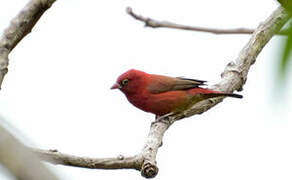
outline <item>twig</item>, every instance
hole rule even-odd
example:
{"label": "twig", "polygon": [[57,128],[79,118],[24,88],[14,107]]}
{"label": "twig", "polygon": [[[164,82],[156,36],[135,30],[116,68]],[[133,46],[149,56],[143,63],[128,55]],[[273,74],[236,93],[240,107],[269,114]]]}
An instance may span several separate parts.
{"label": "twig", "polygon": [[57,0],[31,0],[21,11],[11,22],[11,23],[8,28],[4,31],[4,33],[0,39],[0,90],[1,88],[4,77],[6,74],[8,70],[8,66],[9,60],[8,56],[9,54],[18,43],[19,42],[29,33],[30,33],[35,24],[46,10],[51,7],[51,5]]}
{"label": "twig", "polygon": [[[138,15],[135,13],[133,11],[131,7],[127,7],[126,10],[127,13],[135,19],[140,21],[144,22],[146,27],[159,28],[168,28],[184,30],[194,31],[210,33],[217,34],[252,34],[255,30],[256,29],[242,28],[227,29],[211,28],[195,26],[183,25],[174,23],[167,21],[159,21],[151,18],[143,17],[142,15]],[[289,33],[285,30],[283,30],[277,33],[279,35],[286,35]]]}
{"label": "twig", "polygon": [[[86,162],[97,162],[98,166],[94,166],[94,168],[105,169],[128,168],[140,170],[143,176],[149,178],[156,177],[158,170],[156,163],[156,155],[160,146],[161,148],[163,136],[166,131],[174,122],[183,118],[202,113],[208,110],[223,100],[223,98],[213,98],[211,99],[205,100],[195,104],[190,108],[181,113],[171,116],[163,118],[161,121],[152,123],[150,129],[146,142],[142,150],[138,155],[131,157],[121,157],[119,161],[117,158],[110,158],[105,160],[93,158],[85,158],[67,155],[61,157],[59,154],[46,151],[38,151],[38,154],[45,160],[58,164],[62,164],[81,167],[86,167],[88,166]],[[221,76],[222,80],[212,88],[215,90],[219,90],[227,92],[232,92],[236,90],[240,91],[245,83],[247,78],[247,75],[251,65],[255,62],[257,56],[266,44],[272,37],[276,33],[277,33],[289,18],[289,14],[281,7],[273,12],[271,16],[256,29],[246,46],[243,48],[235,62],[229,62]],[[80,165],[80,161],[86,163]]]}

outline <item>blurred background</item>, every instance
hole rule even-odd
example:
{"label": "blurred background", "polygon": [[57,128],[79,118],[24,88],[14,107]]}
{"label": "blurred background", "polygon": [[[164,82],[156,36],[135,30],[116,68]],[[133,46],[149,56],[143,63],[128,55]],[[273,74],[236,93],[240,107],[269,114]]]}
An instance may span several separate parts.
{"label": "blurred background", "polygon": [[[228,62],[236,59],[240,51],[249,40],[250,35],[216,35],[205,33],[168,29],[159,29],[145,28],[143,23],[136,21],[124,11],[129,6],[138,14],[158,20],[166,20],[177,23],[198,26],[220,28],[236,28],[240,27],[255,28],[269,16],[279,5],[276,1],[255,1],[251,0],[239,1],[226,0],[216,1],[194,1],[190,0],[172,1],[161,0],[133,1],[97,1],[63,0],[57,2],[45,13],[29,35],[19,43],[10,55],[9,71],[4,80],[0,96],[0,115],[4,118],[1,122],[29,146],[47,149],[57,149],[61,152],[76,155],[95,157],[115,157],[122,153],[124,156],[137,154],[142,148],[151,123],[154,119],[153,115],[134,108],[120,92],[109,89],[119,75],[129,69],[134,68],[150,73],[178,76],[207,80],[211,86],[220,80],[220,76]],[[175,123],[165,134],[163,147],[159,149],[157,158],[159,171],[156,179],[187,178],[205,180],[214,179],[237,180],[258,180],[291,179],[292,159],[291,131],[292,97],[291,61],[284,66],[288,68],[284,81],[279,82],[279,65],[281,61],[284,36],[275,36],[265,47],[250,70],[247,81],[242,91],[243,99],[226,98],[222,103],[201,115],[197,115]],[[47,164],[49,168],[63,180],[124,179],[144,179],[139,172],[132,170],[95,170]],[[12,0],[0,2],[0,30],[1,34],[15,15],[21,10],[28,0]],[[0,179],[13,179],[0,167]]]}

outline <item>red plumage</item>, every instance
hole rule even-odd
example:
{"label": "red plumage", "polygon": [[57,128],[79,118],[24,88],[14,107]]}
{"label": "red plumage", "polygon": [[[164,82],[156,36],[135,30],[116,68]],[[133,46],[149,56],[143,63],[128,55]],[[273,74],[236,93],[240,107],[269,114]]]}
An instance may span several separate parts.
{"label": "red plumage", "polygon": [[209,98],[223,96],[227,96],[239,98],[242,98],[242,96],[237,94],[220,92],[207,89],[199,87],[205,85],[205,81],[191,79],[170,77],[166,76],[150,74],[137,70],[132,69],[119,76],[116,83],[112,87],[111,89],[120,89],[126,96],[130,103],[131,103],[138,108],[144,111],[153,113],[153,114],[161,116],[172,112],[176,113],[184,110],[190,106],[202,100]]}

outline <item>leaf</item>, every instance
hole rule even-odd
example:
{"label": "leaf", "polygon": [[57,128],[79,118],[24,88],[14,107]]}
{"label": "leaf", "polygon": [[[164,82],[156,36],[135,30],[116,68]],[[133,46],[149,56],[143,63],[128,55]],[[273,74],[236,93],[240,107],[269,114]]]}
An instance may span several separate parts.
{"label": "leaf", "polygon": [[285,8],[289,11],[292,12],[292,1],[290,0],[278,0],[279,3]]}
{"label": "leaf", "polygon": [[287,73],[289,69],[289,64],[291,60],[292,62],[292,26],[290,23],[290,25],[287,30],[288,30],[288,34],[286,38],[282,41],[283,47],[282,45],[283,49],[281,53],[280,51],[281,55],[282,53],[280,61],[279,70],[280,77],[282,81],[286,79]]}
{"label": "leaf", "polygon": [[[280,49],[281,58],[279,62],[279,76],[278,80],[282,85],[283,86],[287,77],[287,73],[289,69],[289,64],[292,58],[292,23],[290,23],[287,30],[288,34],[286,38],[282,41],[282,43],[281,47],[283,47],[282,52]],[[287,10],[292,14],[292,0],[278,0],[278,1],[281,5],[283,7]]]}

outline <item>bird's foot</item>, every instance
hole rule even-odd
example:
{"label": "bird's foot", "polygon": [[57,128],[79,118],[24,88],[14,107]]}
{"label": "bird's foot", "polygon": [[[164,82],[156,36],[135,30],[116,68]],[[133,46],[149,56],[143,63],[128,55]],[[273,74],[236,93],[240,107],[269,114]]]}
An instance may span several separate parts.
{"label": "bird's foot", "polygon": [[169,117],[168,119],[167,117],[172,116],[170,115],[175,115],[173,114],[175,113],[172,112],[168,113],[164,115],[160,116],[156,116],[155,122],[160,122],[158,121],[166,120],[166,119],[167,118],[167,120],[168,121],[169,121]]}

